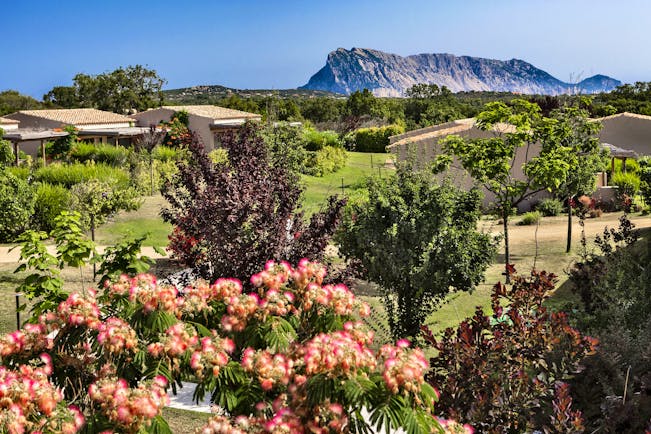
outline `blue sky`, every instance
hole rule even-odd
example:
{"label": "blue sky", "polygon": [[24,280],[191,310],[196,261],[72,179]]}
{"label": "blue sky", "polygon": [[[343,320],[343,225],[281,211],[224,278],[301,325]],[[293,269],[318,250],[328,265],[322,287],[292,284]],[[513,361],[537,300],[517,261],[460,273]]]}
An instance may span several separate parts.
{"label": "blue sky", "polygon": [[6,1],[0,26],[0,39],[4,54],[0,74],[0,90],[13,89],[39,98],[55,85],[70,85],[75,73],[97,74],[132,64],[148,65],[168,80],[167,89],[202,84],[218,84],[239,88],[292,88],[305,84],[311,75],[324,65],[328,53],[339,47],[373,48],[402,55],[439,52],[502,59],[521,58],[563,80],[602,73],[626,82],[651,81],[651,2],[644,0],[605,1],[601,0],[466,0],[416,0],[390,1],[381,0],[275,1],[121,0],[87,1],[45,0]]}

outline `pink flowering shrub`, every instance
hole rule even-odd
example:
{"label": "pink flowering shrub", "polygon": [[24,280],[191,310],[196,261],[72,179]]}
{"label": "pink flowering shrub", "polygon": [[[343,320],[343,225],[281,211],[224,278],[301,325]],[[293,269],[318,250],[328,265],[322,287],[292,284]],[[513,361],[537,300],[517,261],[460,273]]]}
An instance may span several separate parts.
{"label": "pink flowering shrub", "polygon": [[[179,386],[181,378],[197,381],[196,400],[208,394],[229,416],[212,417],[201,433],[328,433],[361,431],[365,426],[405,428],[410,432],[444,432],[444,426],[459,427],[452,422],[436,420],[433,405],[438,399],[437,392],[423,380],[428,365],[422,352],[405,340],[373,350],[373,334],[360,321],[370,310],[343,285],[323,285],[325,267],[303,260],[295,268],[286,263],[268,262],[263,270],[251,277],[252,293],[243,293],[243,285],[235,279],[220,279],[212,284],[202,281],[182,290],[158,284],[152,275],[123,276],[98,292],[73,293],[53,312],[48,312],[22,330],[0,337],[0,429],[13,433],[27,432],[13,427],[26,426],[49,432],[77,432],[86,420],[85,432],[169,432],[160,410],[167,404],[167,390]],[[23,395],[4,383],[18,384],[31,389]],[[370,415],[367,422],[362,416],[362,411]]]}

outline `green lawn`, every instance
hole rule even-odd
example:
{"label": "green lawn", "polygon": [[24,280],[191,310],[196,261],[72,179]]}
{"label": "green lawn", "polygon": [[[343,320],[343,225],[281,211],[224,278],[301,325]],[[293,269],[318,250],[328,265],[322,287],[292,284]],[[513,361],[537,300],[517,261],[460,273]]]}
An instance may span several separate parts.
{"label": "green lawn", "polygon": [[387,159],[391,158],[392,154],[380,153],[369,153],[347,152],[348,157],[346,167],[335,173],[330,174],[323,177],[303,176],[302,178],[306,188],[304,193],[303,202],[303,207],[308,216],[319,210],[329,196],[334,195],[348,194],[361,186],[365,178],[371,174],[380,175],[386,174],[390,169],[386,169],[385,166]]}
{"label": "green lawn", "polygon": [[113,245],[126,235],[142,236],[148,233],[148,238],[143,244],[147,246],[156,246],[163,247],[167,245],[168,241],[168,236],[171,232],[172,228],[170,224],[164,222],[160,216],[160,210],[166,203],[165,199],[159,194],[152,196],[145,196],[143,199],[143,205],[136,211],[120,213],[109,222],[98,229],[96,235],[96,241],[98,245]]}

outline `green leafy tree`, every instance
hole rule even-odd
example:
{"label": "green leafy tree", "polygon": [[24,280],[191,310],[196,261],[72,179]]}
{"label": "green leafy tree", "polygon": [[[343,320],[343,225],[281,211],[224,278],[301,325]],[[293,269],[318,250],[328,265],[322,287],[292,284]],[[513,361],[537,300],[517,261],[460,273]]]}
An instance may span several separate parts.
{"label": "green leafy tree", "polygon": [[[518,98],[509,105],[502,102],[494,102],[486,104],[486,109],[477,116],[477,124],[480,129],[494,132],[494,136],[489,138],[468,139],[453,135],[444,140],[443,145],[445,150],[459,159],[464,169],[480,184],[495,195],[495,207],[503,222],[505,250],[506,278],[508,283],[510,258],[508,223],[512,209],[528,198],[543,190],[555,191],[567,180],[570,173],[579,164],[579,156],[576,150],[557,137],[559,120],[541,117],[539,105]],[[525,156],[525,163],[519,163],[515,153]],[[535,147],[540,147],[540,153],[534,154]]]}
{"label": "green leafy tree", "polygon": [[15,156],[11,145],[9,141],[3,139],[4,131],[0,127],[0,169],[5,167],[13,163],[15,159]]}
{"label": "green leafy tree", "polygon": [[8,90],[0,92],[0,116],[22,110],[26,110],[42,108],[42,104],[35,99],[29,96],[20,94],[18,91],[12,90]]}
{"label": "green leafy tree", "polygon": [[[565,107],[551,112],[552,117],[556,122],[549,123],[547,132],[544,136],[543,146],[560,146],[568,148],[577,156],[578,160],[568,171],[565,178],[555,191],[559,196],[567,198],[569,204],[574,196],[590,195],[596,190],[596,180],[595,173],[603,169],[606,163],[607,153],[600,145],[598,134],[602,124],[589,120],[589,113],[586,109],[577,107]],[[568,212],[568,220],[566,252],[570,252],[572,237],[572,212]],[[589,101],[583,100],[582,105],[588,105]]]}
{"label": "green leafy tree", "polygon": [[34,211],[35,198],[33,189],[26,181],[15,176],[6,169],[0,169],[0,242],[11,242],[29,227],[31,217]]}
{"label": "green leafy tree", "polygon": [[431,174],[416,171],[408,164],[399,165],[396,175],[389,178],[371,178],[367,181],[369,200],[350,205],[349,216],[339,232],[338,237],[341,252],[348,258],[359,261],[364,276],[381,287],[390,328],[394,338],[417,337],[425,320],[450,289],[470,290],[482,280],[484,272],[491,261],[495,250],[491,236],[477,232],[476,225],[480,215],[480,193],[476,190],[464,192],[446,183],[441,185],[434,184]]}
{"label": "green leafy tree", "polygon": [[151,107],[161,105],[163,100],[162,87],[166,81],[159,76],[155,70],[140,65],[121,67],[113,71],[93,76],[85,74],[77,74],[73,80],[73,87],[59,86],[55,87],[43,97],[44,101],[49,104],[65,108],[76,107],[91,107],[121,113],[125,113],[131,110],[143,111]]}

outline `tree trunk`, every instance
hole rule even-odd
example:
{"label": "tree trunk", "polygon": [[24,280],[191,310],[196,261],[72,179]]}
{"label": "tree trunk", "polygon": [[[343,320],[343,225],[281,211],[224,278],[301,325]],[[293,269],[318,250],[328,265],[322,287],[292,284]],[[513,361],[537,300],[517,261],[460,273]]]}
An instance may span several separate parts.
{"label": "tree trunk", "polygon": [[[90,217],[91,221],[90,225],[91,235],[91,239],[94,244],[95,240],[95,218],[94,214],[91,214]],[[96,264],[93,257],[93,282],[95,282],[96,276]]]}
{"label": "tree trunk", "polygon": [[510,259],[509,240],[508,229],[508,218],[510,210],[505,207],[502,214],[503,220],[504,239],[505,247],[505,281],[508,285],[510,282],[510,275],[509,271]]}
{"label": "tree trunk", "polygon": [[566,253],[569,253],[571,249],[572,233],[572,208],[570,202],[571,204],[571,197],[568,196],[568,221],[567,234],[567,238]]}

